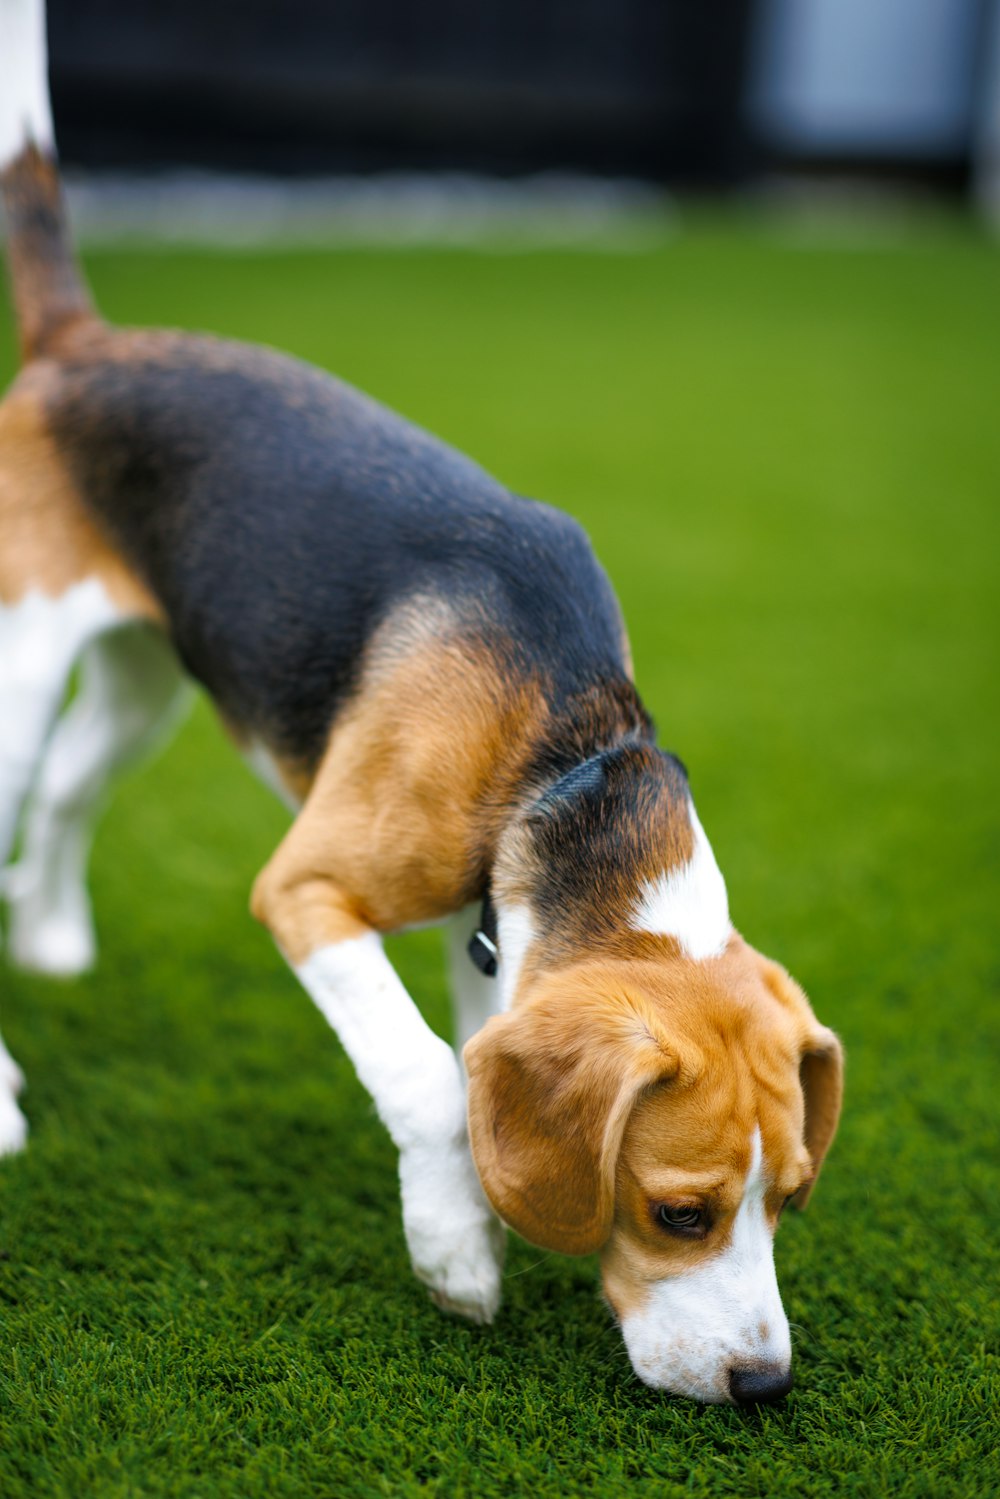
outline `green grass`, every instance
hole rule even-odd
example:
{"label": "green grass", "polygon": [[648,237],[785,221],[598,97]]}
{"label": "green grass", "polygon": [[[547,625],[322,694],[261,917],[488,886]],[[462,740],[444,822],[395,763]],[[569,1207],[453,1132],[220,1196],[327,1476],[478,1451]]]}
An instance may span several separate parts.
{"label": "green grass", "polygon": [[[0,1495],[17,1496],[480,1495],[986,1495],[999,1493],[998,1410],[997,644],[1000,260],[994,247],[946,221],[877,247],[797,247],[764,227],[700,218],[670,246],[646,255],[100,253],[89,260],[100,303],[111,318],[209,328],[282,346],[336,370],[468,450],[513,486],[563,505],[585,521],[627,607],[641,685],[667,744],[683,754],[743,932],[792,968],[847,1046],[850,1073],[842,1130],[809,1213],[783,1224],[776,1259],[795,1338],[797,1387],[785,1406],[749,1414],[663,1398],[637,1384],[599,1298],[596,1261],[565,1261],[513,1243],[502,1315],[488,1331],[442,1319],[407,1272],[391,1149],[338,1046],[244,909],[251,881],[285,824],[201,706],[165,758],[122,788],[99,837],[92,878],[104,953],[94,976],[66,987],[0,970],[5,1037],[29,1076],[30,1150],[0,1172]],[[433,1024],[448,1028],[437,935],[427,932],[392,944],[402,972]],[[0,363],[14,367],[9,323],[3,324]]]}

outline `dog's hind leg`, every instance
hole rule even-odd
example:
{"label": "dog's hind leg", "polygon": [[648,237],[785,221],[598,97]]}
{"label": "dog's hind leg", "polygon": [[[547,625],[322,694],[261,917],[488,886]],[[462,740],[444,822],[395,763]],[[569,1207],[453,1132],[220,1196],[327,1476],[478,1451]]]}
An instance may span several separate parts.
{"label": "dog's hind leg", "polygon": [[15,1153],[23,1148],[27,1138],[27,1122],[17,1102],[17,1098],[24,1086],[24,1075],[0,1038],[0,1156]]}
{"label": "dog's hind leg", "polygon": [[87,866],[95,821],[113,774],[154,747],[177,722],[187,696],[175,655],[163,635],[155,627],[142,623],[109,631],[88,645],[81,660],[80,689],[50,739],[28,804],[20,862],[8,872],[5,892],[10,908],[9,947],[11,960],[20,967],[61,976],[73,975],[93,965],[95,944],[86,880]]}
{"label": "dog's hind leg", "polygon": [[39,764],[52,727],[64,699],[72,668],[87,642],[119,621],[119,613],[98,580],[90,579],[74,585],[57,597],[30,590],[14,605],[0,605],[0,867],[9,857],[16,835],[21,810]]}
{"label": "dog's hind leg", "polygon": [[[162,623],[162,614],[154,599],[91,519],[47,423],[47,410],[60,376],[55,362],[44,360],[25,368],[0,406],[0,872],[13,852],[23,808],[40,768],[51,733],[63,705],[73,668],[91,642],[123,625],[141,620]],[[0,1153],[23,1145],[25,1125],[13,1097],[21,1077],[5,1053],[0,1056]],[[0,894],[4,880],[16,886],[15,876],[0,873]]]}
{"label": "dog's hind leg", "polygon": [[[53,724],[62,704],[73,667],[85,644],[114,623],[120,614],[104,589],[94,578],[73,585],[56,597],[30,590],[15,604],[0,605],[0,867],[8,857],[16,836],[20,813],[42,757]],[[0,1052],[0,1155],[22,1148],[27,1127],[15,1100],[23,1079],[4,1046]]]}

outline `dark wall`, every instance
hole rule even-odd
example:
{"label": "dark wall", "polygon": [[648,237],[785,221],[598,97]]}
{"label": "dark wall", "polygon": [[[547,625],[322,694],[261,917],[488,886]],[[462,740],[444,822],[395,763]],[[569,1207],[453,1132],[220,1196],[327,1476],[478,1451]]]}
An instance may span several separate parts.
{"label": "dark wall", "polygon": [[740,113],[753,0],[374,0],[169,0],[49,0],[51,72],[60,148],[65,161],[90,166],[193,165],[286,172],[362,171],[391,168],[459,168],[505,173],[554,168],[633,173],[670,181],[719,184],[740,173]]}

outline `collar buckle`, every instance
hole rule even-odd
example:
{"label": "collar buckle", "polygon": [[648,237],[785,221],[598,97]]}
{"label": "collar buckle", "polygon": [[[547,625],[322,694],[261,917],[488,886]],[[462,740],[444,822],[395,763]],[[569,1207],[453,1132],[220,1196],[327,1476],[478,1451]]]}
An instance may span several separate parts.
{"label": "collar buckle", "polygon": [[484,899],[479,926],[470,939],[467,950],[470,958],[477,969],[485,976],[491,978],[496,977],[499,961],[496,914],[490,897],[488,893]]}

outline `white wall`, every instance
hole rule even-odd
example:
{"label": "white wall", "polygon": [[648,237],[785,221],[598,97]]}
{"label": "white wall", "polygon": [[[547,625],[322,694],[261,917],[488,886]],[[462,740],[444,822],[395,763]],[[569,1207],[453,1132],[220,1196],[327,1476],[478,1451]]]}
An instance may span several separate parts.
{"label": "white wall", "polygon": [[764,0],[749,102],[751,122],[768,142],[794,154],[951,158],[967,147],[972,123],[973,89],[983,10],[980,0]]}

